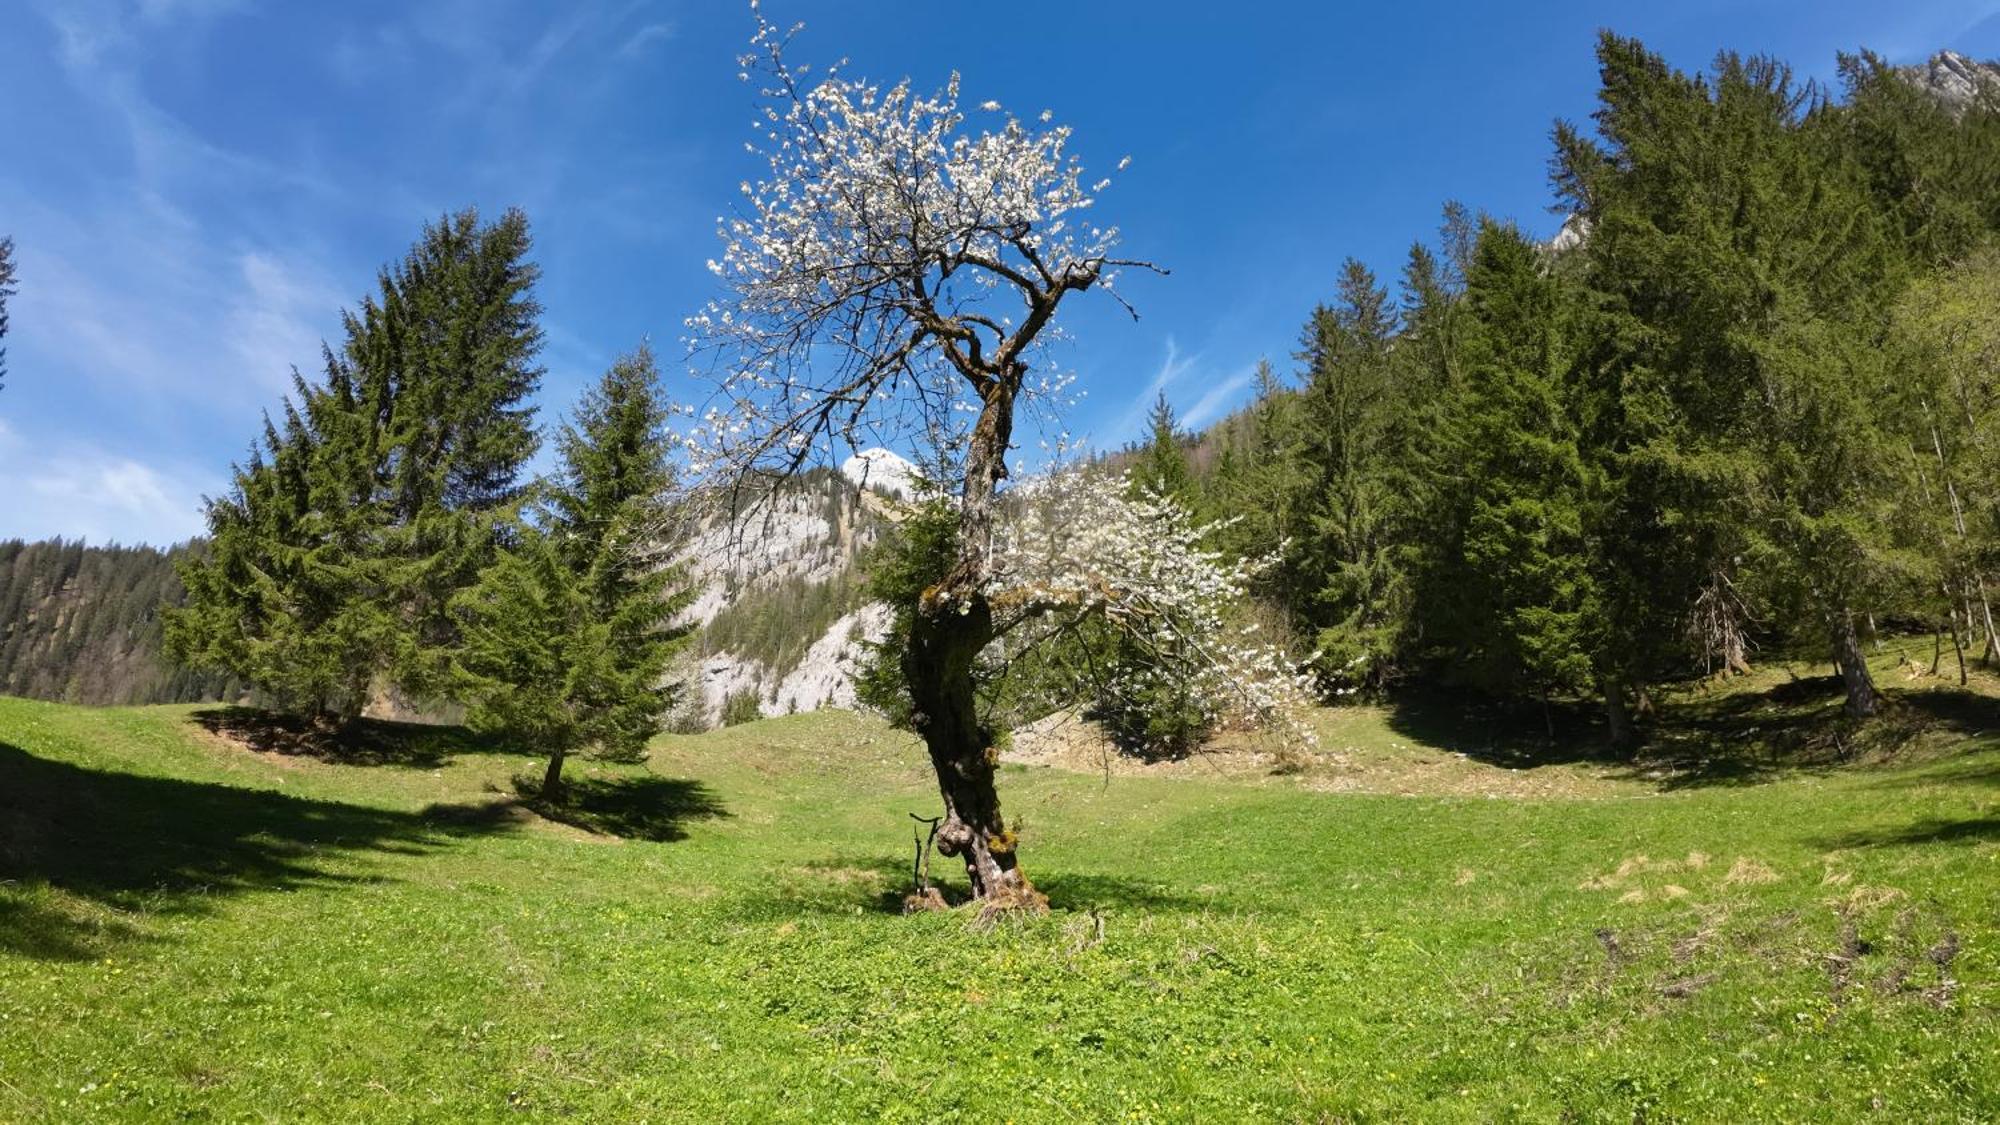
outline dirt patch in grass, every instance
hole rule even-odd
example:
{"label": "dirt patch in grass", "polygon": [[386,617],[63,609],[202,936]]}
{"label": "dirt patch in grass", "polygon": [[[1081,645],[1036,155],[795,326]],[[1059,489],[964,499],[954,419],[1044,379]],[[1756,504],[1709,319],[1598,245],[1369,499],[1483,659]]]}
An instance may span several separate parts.
{"label": "dirt patch in grass", "polygon": [[1111,776],[1135,776],[1295,785],[1312,792],[1550,800],[1644,795],[1650,786],[1618,775],[1612,767],[1573,763],[1512,767],[1400,737],[1389,727],[1384,709],[1368,707],[1322,708],[1313,716],[1323,750],[1300,771],[1280,773],[1287,760],[1267,737],[1234,731],[1220,733],[1192,755],[1177,760],[1150,760],[1123,753],[1097,724],[1063,711],[1015,730],[1001,758],[1005,762]]}

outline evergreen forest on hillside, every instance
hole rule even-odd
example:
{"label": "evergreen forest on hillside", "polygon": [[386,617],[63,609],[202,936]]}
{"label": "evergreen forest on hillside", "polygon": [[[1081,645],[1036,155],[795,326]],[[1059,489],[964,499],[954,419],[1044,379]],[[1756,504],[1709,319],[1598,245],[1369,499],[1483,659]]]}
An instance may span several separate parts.
{"label": "evergreen forest on hillside", "polygon": [[[1267,369],[1255,405],[1195,441],[1159,436],[1138,471],[1216,515],[1241,517],[1224,535],[1239,553],[1286,545],[1262,592],[1282,607],[1332,695],[1368,694],[1414,680],[1470,686],[1507,700],[1596,697],[1619,743],[1662,686],[1745,671],[1760,653],[1807,652],[1837,661],[1849,714],[1866,717],[1877,705],[1862,651],[1894,633],[1936,634],[1948,675],[1995,655],[1990,585],[2000,540],[2000,304],[2000,115],[1944,104],[1871,55],[1842,58],[1839,91],[1799,82],[1777,61],[1724,55],[1707,75],[1674,72],[1637,42],[1607,36],[1599,48],[1603,82],[1594,128],[1559,123],[1551,163],[1560,206],[1572,216],[1554,244],[1536,245],[1507,223],[1453,205],[1437,240],[1415,244],[1399,277],[1387,283],[1353,260],[1301,331],[1296,380]],[[1159,467],[1191,453],[1199,472]]]}
{"label": "evergreen forest on hillside", "polygon": [[175,565],[194,548],[90,546],[81,542],[0,540],[0,693],[90,705],[119,705],[239,699],[247,688],[228,674],[177,668],[162,657],[161,611],[181,603],[184,596]]}

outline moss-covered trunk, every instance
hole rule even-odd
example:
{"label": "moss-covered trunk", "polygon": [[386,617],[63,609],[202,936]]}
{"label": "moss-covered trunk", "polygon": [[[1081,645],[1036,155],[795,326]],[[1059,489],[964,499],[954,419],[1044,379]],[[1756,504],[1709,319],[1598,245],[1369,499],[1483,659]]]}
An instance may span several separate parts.
{"label": "moss-covered trunk", "polygon": [[934,604],[919,611],[913,623],[911,641],[904,654],[904,670],[914,706],[914,725],[925,742],[938,782],[945,814],[936,839],[939,853],[963,859],[974,897],[998,903],[1030,905],[1036,896],[1017,862],[1014,838],[1005,825],[995,782],[997,754],[993,733],[979,721],[972,664],[991,638],[991,613],[982,597],[966,603]]}
{"label": "moss-covered trunk", "polygon": [[963,859],[974,896],[994,908],[1041,907],[1044,903],[1019,867],[1015,838],[1005,825],[996,786],[997,745],[978,715],[975,668],[979,655],[994,638],[994,619],[987,595],[998,487],[1011,434],[1012,381],[999,379],[985,387],[983,410],[967,444],[965,487],[960,502],[957,556],[949,575],[923,594],[913,619],[910,641],[903,654],[903,670],[913,706],[913,726],[925,742],[938,782],[945,813],[936,839],[939,853]]}

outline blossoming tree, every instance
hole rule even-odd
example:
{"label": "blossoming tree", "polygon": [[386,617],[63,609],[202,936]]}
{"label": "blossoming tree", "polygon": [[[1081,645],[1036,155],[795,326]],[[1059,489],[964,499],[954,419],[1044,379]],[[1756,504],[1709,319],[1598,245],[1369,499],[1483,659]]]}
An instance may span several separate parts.
{"label": "blossoming tree", "polygon": [[[1111,603],[1138,605],[1102,568],[1076,567],[1048,528],[997,537],[1016,419],[1026,409],[1056,407],[1064,382],[1045,361],[1058,310],[1071,295],[1112,290],[1118,269],[1155,267],[1116,255],[1117,232],[1085,218],[1104,181],[1086,185],[1066,127],[1024,123],[990,102],[979,108],[997,124],[973,132],[959,104],[957,76],[935,94],[849,79],[836,68],[813,81],[784,57],[790,35],[760,18],[741,76],[760,85],[761,113],[752,150],[768,161],[768,178],[743,185],[741,210],[721,223],[722,256],[709,264],[728,292],[690,321],[691,341],[715,358],[717,393],[689,434],[696,471],[722,486],[787,475],[872,444],[922,448],[956,505],[952,557],[947,572],[917,598],[901,663],[914,727],[928,748],[945,807],[938,849],[965,862],[974,895],[992,906],[1037,905],[995,789],[996,749],[976,706],[975,665],[1005,631],[1051,611],[1101,612]],[[1127,520],[1088,539],[1099,548],[1141,528]],[[1148,566],[1128,558],[1120,573],[1140,576]]]}

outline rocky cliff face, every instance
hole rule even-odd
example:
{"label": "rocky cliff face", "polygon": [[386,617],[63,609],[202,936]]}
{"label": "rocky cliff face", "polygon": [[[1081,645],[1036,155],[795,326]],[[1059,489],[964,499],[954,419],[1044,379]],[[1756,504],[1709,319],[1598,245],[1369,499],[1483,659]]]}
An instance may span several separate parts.
{"label": "rocky cliff face", "polygon": [[1907,68],[1903,72],[1913,82],[1937,98],[1955,113],[1962,113],[1984,100],[1989,104],[2000,104],[2000,64],[1978,61],[1952,51],[1940,51],[1924,64]]}
{"label": "rocky cliff face", "polygon": [[714,520],[700,529],[680,555],[702,588],[682,620],[698,629],[689,657],[679,674],[689,686],[683,724],[714,725],[731,696],[755,696],[761,714],[775,715],[855,705],[854,674],[867,644],[884,636],[891,618],[887,607],[864,602],[858,561],[880,536],[898,503],[916,492],[915,467],[892,451],[875,449],[850,457],[838,474],[824,473],[789,482],[773,497],[737,520]]}

